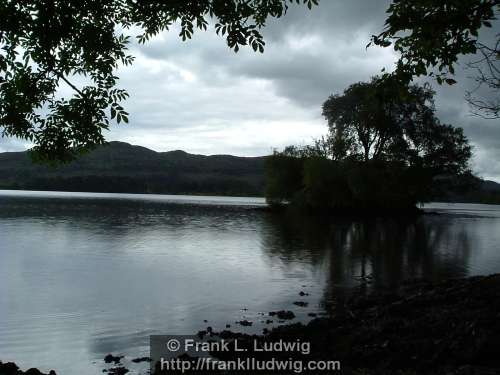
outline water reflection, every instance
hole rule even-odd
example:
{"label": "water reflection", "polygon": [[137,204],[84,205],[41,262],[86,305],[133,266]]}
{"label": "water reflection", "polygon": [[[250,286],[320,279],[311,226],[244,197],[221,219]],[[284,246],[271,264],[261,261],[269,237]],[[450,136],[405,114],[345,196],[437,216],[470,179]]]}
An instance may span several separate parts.
{"label": "water reflection", "polygon": [[470,235],[471,225],[450,216],[426,216],[415,218],[374,218],[362,220],[345,220],[327,221],[310,217],[306,219],[297,215],[268,217],[263,247],[271,262],[276,258],[285,263],[289,260],[300,260],[326,271],[328,285],[325,291],[326,299],[331,300],[355,287],[367,289],[388,289],[397,287],[403,280],[421,278],[435,280],[445,278],[467,276],[471,270],[470,260],[472,249]]}
{"label": "water reflection", "polygon": [[[457,277],[500,271],[500,212],[495,206],[481,207],[460,206],[440,207],[441,214],[409,219],[324,220],[294,215],[276,215],[252,209],[262,203],[238,198],[244,206],[229,204],[222,198],[205,199],[204,204],[194,204],[187,198],[180,204],[157,197],[153,200],[145,199],[81,196],[49,197],[4,196],[0,194],[0,360],[14,360],[26,367],[38,366],[45,370],[54,368],[63,373],[90,373],[102,370],[102,358],[109,352],[122,353],[132,357],[147,354],[148,334],[190,334],[209,325],[218,330],[230,322],[234,329],[257,333],[267,326],[259,313],[282,309],[294,310],[300,320],[356,290],[395,288],[404,279]],[[309,308],[299,308],[293,304],[302,289],[308,293]],[[243,319],[254,321],[253,327],[236,326],[234,322]]]}

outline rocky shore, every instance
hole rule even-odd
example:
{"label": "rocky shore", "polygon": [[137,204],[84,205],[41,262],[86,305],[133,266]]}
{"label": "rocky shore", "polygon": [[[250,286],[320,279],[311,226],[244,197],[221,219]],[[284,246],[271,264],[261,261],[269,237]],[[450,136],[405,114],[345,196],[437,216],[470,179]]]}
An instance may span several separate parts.
{"label": "rocky shore", "polygon": [[2,361],[0,361],[0,375],[56,375],[56,374],[54,370],[49,370],[51,371],[47,374],[43,373],[39,370],[35,368],[31,368],[25,371],[22,371],[15,363],[11,362],[2,363]]}
{"label": "rocky shore", "polygon": [[[500,374],[500,352],[498,348],[500,340],[500,273],[496,275],[447,280],[435,283],[416,281],[403,285],[398,292],[389,294],[377,294],[353,297],[333,313],[331,317],[314,319],[306,325],[292,324],[275,328],[262,335],[247,335],[226,330],[220,332],[206,331],[215,339],[238,339],[239,345],[254,345],[255,340],[262,344],[291,340],[311,343],[310,352],[305,356],[301,353],[257,353],[250,351],[245,354],[229,351],[209,353],[219,360],[229,360],[246,356],[264,360],[270,357],[286,360],[290,358],[309,361],[330,360],[340,361],[342,370],[328,373],[363,375],[485,375]],[[22,372],[13,363],[0,363],[0,375],[44,375],[35,368]],[[126,373],[126,368],[120,368],[119,373]]]}
{"label": "rocky shore", "polygon": [[[285,361],[291,357],[305,361],[322,361],[335,360],[341,362],[341,370],[329,373],[364,375],[485,375],[500,374],[500,352],[498,348],[500,340],[500,273],[496,275],[456,279],[433,283],[422,281],[415,281],[405,284],[395,293],[353,297],[340,309],[330,317],[313,319],[308,325],[294,324],[275,328],[265,335],[253,336],[224,331],[211,334],[226,339],[238,339],[239,345],[250,348],[256,340],[262,344],[281,341],[295,341],[308,342],[312,345],[308,355],[287,352],[257,353],[250,351],[245,354],[233,352],[211,352],[212,356],[224,361],[246,356],[267,361],[271,357]],[[309,372],[302,373],[322,373],[318,371]]]}

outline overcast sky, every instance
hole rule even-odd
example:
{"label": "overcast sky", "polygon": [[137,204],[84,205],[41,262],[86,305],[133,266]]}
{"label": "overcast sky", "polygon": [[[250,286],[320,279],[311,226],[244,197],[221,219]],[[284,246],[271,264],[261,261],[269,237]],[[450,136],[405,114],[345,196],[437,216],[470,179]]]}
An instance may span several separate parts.
{"label": "overcast sky", "polygon": [[[320,6],[309,12],[306,7],[293,7],[283,19],[270,22],[264,31],[267,46],[264,54],[254,53],[251,48],[245,48],[236,54],[227,47],[224,40],[216,36],[213,30],[195,33],[194,38],[186,42],[180,41],[175,30],[161,35],[144,46],[133,45],[130,52],[137,57],[134,66],[119,70],[120,86],[127,89],[132,97],[124,104],[130,115],[130,123],[126,125],[115,125],[107,135],[107,140],[119,140],[161,151],[180,149],[193,153],[253,156],[269,154],[272,150],[290,144],[305,144],[326,132],[326,123],[321,114],[321,105],[330,94],[342,92],[350,83],[367,80],[384,68],[391,70],[397,57],[390,48],[366,47],[371,35],[382,31],[388,0],[322,0]],[[500,181],[500,121],[484,120],[470,115],[468,107],[463,98],[464,92],[474,83],[466,78],[472,72],[459,72],[459,84],[449,87],[438,87],[436,101],[438,116],[443,122],[463,127],[474,148],[473,170],[480,176]],[[12,151],[24,149],[27,145],[22,141],[0,138],[0,151]]]}

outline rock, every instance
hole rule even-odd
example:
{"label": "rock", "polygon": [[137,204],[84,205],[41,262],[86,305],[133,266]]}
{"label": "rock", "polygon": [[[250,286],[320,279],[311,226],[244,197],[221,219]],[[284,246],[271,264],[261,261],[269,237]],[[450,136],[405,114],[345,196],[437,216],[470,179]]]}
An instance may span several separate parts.
{"label": "rock", "polygon": [[240,321],[237,323],[243,326],[252,326],[253,323],[251,321],[245,320],[241,320],[243,321]]}
{"label": "rock", "polygon": [[[0,375],[46,375],[39,370],[40,369],[35,368],[31,368],[23,372],[19,368],[15,363],[11,362],[3,363],[0,360]],[[48,375],[56,375],[55,370],[51,370]]]}
{"label": "rock", "polygon": [[301,296],[308,296],[309,294],[310,293],[306,293],[302,291],[298,294]]}
{"label": "rock", "polygon": [[308,313],[308,316],[311,317],[317,317],[317,314],[315,313]]}
{"label": "rock", "polygon": [[149,357],[141,357],[137,358],[130,360],[135,363],[146,362],[150,362],[153,360]]}
{"label": "rock", "polygon": [[269,319],[264,322],[267,324],[269,324],[274,323],[272,322],[274,321]]}
{"label": "rock", "polygon": [[15,363],[11,362],[4,363],[0,362],[0,374],[5,375],[14,375],[18,374],[18,367]]}
{"label": "rock", "polygon": [[224,327],[229,328],[232,326],[230,324],[225,324],[227,325]]}
{"label": "rock", "polygon": [[120,367],[116,367],[109,369],[108,373],[110,374],[117,375],[123,375],[128,373],[130,371],[126,368],[121,366]]}
{"label": "rock", "polygon": [[25,372],[26,375],[43,375],[43,373],[39,370],[36,368],[31,368],[26,371]]}
{"label": "rock", "polygon": [[123,357],[124,356],[114,356],[111,354],[109,354],[104,357],[105,364],[106,363],[113,363],[118,364]]}
{"label": "rock", "polygon": [[295,305],[301,307],[306,307],[308,306],[308,302],[298,301],[292,303]]}
{"label": "rock", "polygon": [[283,320],[290,320],[295,318],[295,314],[291,311],[288,311],[282,310],[280,311],[274,312],[270,312],[269,315],[272,316],[277,316],[278,319]]}

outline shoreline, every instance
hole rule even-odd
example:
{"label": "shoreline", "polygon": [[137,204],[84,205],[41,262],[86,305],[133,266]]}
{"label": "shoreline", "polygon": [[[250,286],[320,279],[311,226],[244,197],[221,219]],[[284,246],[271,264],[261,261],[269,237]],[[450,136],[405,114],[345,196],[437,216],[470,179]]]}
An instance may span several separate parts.
{"label": "shoreline", "polygon": [[[417,280],[404,283],[397,292],[362,295],[358,293],[332,311],[331,316],[312,319],[308,324],[297,323],[277,327],[262,335],[248,335],[227,330],[216,333],[207,330],[208,335],[227,340],[236,339],[240,342],[258,342],[268,343],[291,338],[311,342],[310,360],[339,360],[342,364],[341,370],[334,373],[373,375],[384,374],[439,375],[486,375],[500,373],[500,359],[497,354],[497,348],[500,337],[500,273],[487,276],[479,276],[435,282]],[[18,370],[16,364],[0,362],[0,375],[43,375],[38,369]],[[212,356],[223,361],[241,357],[241,353],[229,352],[210,352]],[[107,370],[111,374],[125,374],[128,370],[116,362],[116,367]],[[270,355],[265,353],[252,353],[252,357],[264,360]],[[279,357],[278,353],[272,353],[273,358]],[[284,353],[287,359],[291,353]]]}
{"label": "shoreline", "polygon": [[[299,341],[311,343],[311,352],[305,357],[293,352],[293,360],[338,361],[342,364],[339,374],[372,375],[491,375],[500,373],[500,359],[497,348],[500,337],[500,273],[487,276],[479,276],[435,282],[416,280],[404,283],[397,292],[362,295],[355,295],[334,311],[330,317],[315,318],[307,324],[298,323],[277,327],[262,335],[250,335],[225,331],[211,334],[216,338],[237,339],[239,346],[253,347],[256,339],[260,344],[284,341]],[[291,352],[280,353],[252,352],[247,355],[241,353],[227,352],[209,352],[218,360],[231,360],[253,358],[264,361],[273,359],[289,361]]]}

